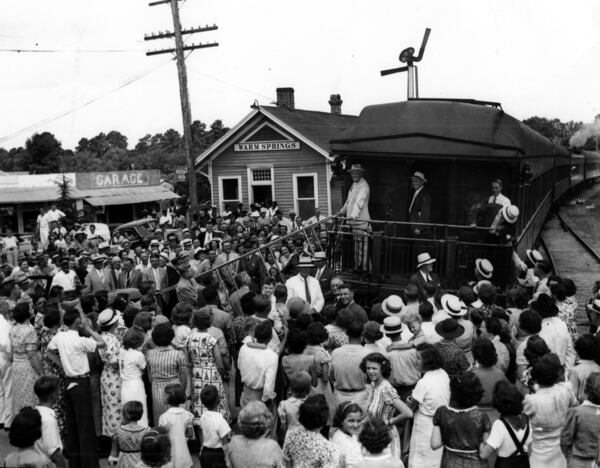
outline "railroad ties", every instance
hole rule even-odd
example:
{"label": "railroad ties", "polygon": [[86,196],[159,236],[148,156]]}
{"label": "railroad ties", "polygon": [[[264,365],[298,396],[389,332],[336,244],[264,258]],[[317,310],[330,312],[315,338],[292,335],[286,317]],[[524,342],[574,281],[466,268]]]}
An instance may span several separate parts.
{"label": "railroad ties", "polygon": [[[589,333],[588,320],[585,310],[586,301],[591,297],[593,283],[600,279],[600,249],[595,232],[600,230],[600,225],[593,200],[595,194],[586,190],[584,194],[590,196],[589,202],[579,205],[577,203],[559,208],[558,214],[552,214],[540,234],[543,243],[552,262],[557,275],[572,279],[577,287],[577,292],[576,296],[579,304],[576,319],[580,333]],[[600,192],[597,196],[600,200]]]}

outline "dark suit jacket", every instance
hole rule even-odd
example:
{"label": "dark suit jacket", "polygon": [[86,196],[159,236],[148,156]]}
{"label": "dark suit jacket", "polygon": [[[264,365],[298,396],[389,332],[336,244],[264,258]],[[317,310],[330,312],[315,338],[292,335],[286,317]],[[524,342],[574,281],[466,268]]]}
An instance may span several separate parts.
{"label": "dark suit jacket", "polygon": [[[427,188],[423,187],[416,196],[414,203],[410,206],[414,192],[411,195],[409,202],[409,222],[414,223],[427,223],[431,222],[430,216],[431,212],[431,197]],[[422,232],[424,227],[415,226],[410,228],[413,230],[419,228]]]}
{"label": "dark suit jacket", "polygon": [[299,273],[298,272],[298,266],[300,257],[297,253],[293,253],[290,257],[287,264],[282,268],[282,273],[288,277],[294,276]]}
{"label": "dark suit jacket", "polygon": [[[419,289],[420,298],[423,299],[426,297],[424,291],[424,286],[426,282],[420,272],[418,271],[409,278],[409,284],[415,284]],[[433,283],[439,288],[441,286],[439,277],[436,273],[433,272],[429,273]]]}
{"label": "dark suit jacket", "polygon": [[[335,275],[334,271],[330,267],[326,266],[319,280],[319,284],[324,295],[324,296],[328,294],[331,290],[330,281]],[[317,270],[316,268],[312,276],[316,275]]]}
{"label": "dark suit jacket", "polygon": [[130,276],[128,281],[127,278],[127,274],[124,270],[119,274],[118,281],[118,288],[134,288],[139,289],[142,279],[142,273],[138,270],[134,269],[130,271]]}

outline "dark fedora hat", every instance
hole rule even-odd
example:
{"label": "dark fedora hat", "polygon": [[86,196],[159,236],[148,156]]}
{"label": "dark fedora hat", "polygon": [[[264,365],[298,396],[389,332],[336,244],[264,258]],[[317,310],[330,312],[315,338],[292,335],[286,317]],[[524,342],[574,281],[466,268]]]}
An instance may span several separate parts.
{"label": "dark fedora hat", "polygon": [[435,331],[442,337],[447,340],[452,340],[462,335],[465,330],[463,326],[459,324],[456,320],[452,318],[448,318],[438,323],[435,327]]}

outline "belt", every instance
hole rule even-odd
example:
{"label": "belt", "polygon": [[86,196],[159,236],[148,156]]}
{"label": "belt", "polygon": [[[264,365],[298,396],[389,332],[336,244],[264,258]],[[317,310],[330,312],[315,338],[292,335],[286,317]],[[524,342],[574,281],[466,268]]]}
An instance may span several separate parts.
{"label": "belt", "polygon": [[444,445],[444,448],[449,451],[454,453],[463,454],[471,454],[478,453],[478,450],[463,450],[451,448],[447,446]]}
{"label": "belt", "polygon": [[65,379],[70,380],[80,380],[85,379],[90,377],[90,374],[88,373],[84,374],[75,376],[65,376]]}
{"label": "belt", "polygon": [[335,390],[339,391],[340,392],[344,392],[351,393],[360,392],[365,390],[364,388],[360,389],[346,389],[336,388]]}
{"label": "belt", "polygon": [[244,387],[250,390],[254,391],[259,392],[263,391],[263,388],[260,388],[256,389],[249,386],[245,384],[244,383]]}

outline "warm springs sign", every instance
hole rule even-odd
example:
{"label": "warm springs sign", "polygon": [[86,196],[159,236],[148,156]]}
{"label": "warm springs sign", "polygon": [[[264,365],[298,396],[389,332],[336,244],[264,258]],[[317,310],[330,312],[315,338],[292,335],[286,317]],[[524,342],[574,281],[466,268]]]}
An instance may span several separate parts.
{"label": "warm springs sign", "polygon": [[285,140],[283,141],[274,141],[252,142],[239,143],[234,145],[234,151],[239,152],[250,152],[273,151],[281,151],[300,150],[300,143],[297,141],[291,141]]}

